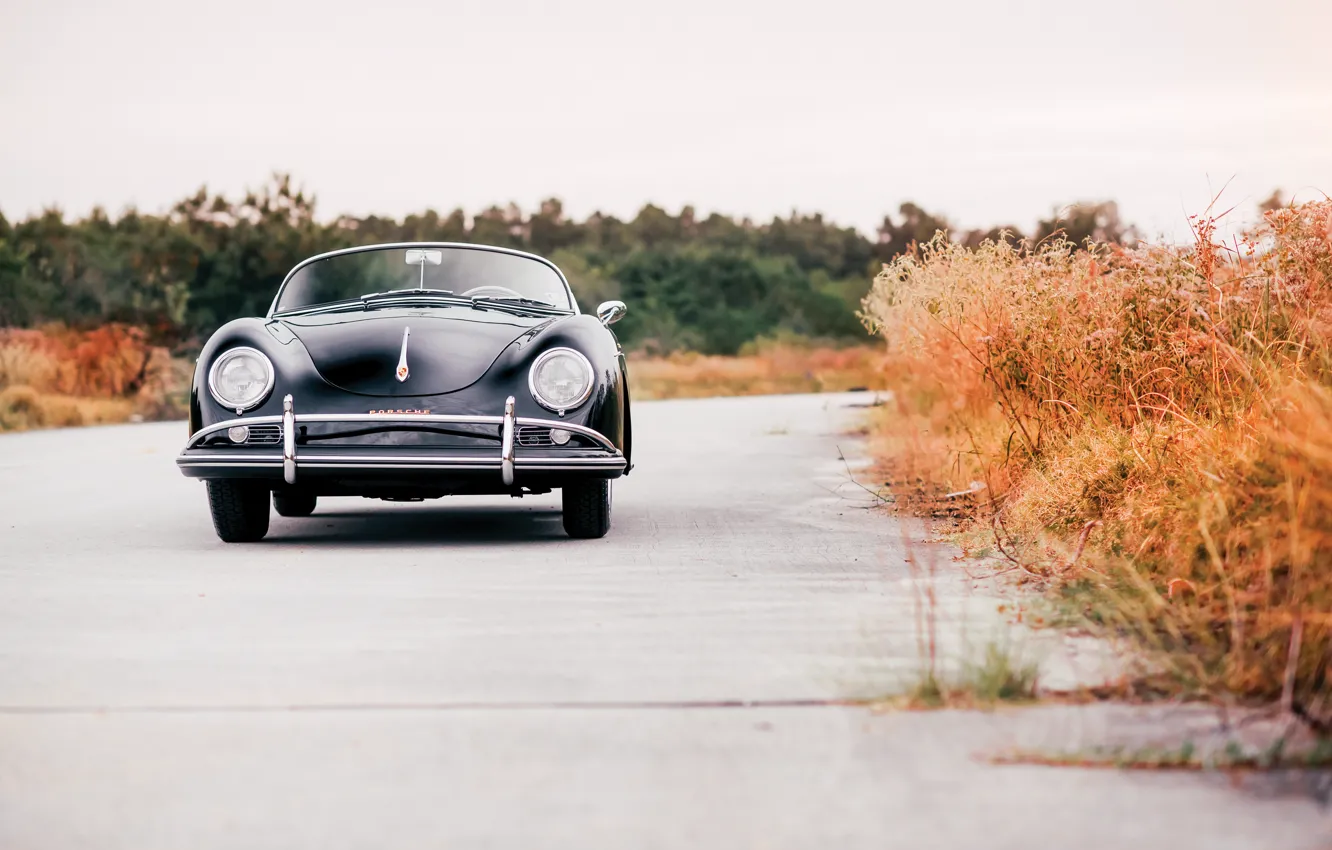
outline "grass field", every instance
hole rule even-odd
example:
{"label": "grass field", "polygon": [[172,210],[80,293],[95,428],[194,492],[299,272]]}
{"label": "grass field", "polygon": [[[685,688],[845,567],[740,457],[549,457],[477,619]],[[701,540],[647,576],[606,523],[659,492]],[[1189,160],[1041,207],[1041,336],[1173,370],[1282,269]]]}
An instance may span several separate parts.
{"label": "grass field", "polygon": [[882,351],[872,346],[833,348],[795,342],[784,342],[753,346],[735,357],[706,356],[691,352],[662,357],[630,357],[629,368],[632,398],[637,399],[681,398],[845,391],[858,388],[883,389]]}

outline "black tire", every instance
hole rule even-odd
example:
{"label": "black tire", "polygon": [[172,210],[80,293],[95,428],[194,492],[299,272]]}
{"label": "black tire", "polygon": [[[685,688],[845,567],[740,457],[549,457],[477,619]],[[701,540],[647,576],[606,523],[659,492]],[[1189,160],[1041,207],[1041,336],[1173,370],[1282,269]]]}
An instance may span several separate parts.
{"label": "black tire", "polygon": [[316,508],[317,498],[315,494],[303,491],[273,491],[273,507],[279,515],[285,517],[306,517],[312,514]]}
{"label": "black tire", "polygon": [[267,533],[269,526],[269,491],[264,485],[242,480],[210,480],[206,482],[211,515],[217,536],[224,542],[253,542],[261,540]]}
{"label": "black tire", "polygon": [[611,522],[611,493],[610,480],[597,479],[566,485],[562,490],[563,526],[570,537],[580,539],[594,539],[604,537],[609,530]]}

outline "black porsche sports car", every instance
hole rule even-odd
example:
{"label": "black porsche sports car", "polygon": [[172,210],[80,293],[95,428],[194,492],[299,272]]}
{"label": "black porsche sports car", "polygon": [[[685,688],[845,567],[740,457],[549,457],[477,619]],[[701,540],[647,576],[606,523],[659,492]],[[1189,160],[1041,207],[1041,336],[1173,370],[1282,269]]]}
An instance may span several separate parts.
{"label": "black porsche sports car", "polygon": [[630,408],[625,359],[610,326],[626,313],[622,301],[602,303],[595,318],[581,313],[563,273],[545,258],[504,248],[452,243],[402,243],[352,248],[314,256],[293,267],[279,288],[266,317],[233,320],[211,336],[197,361],[190,400],[189,440],[176,462],[184,475],[205,480],[215,532],[225,542],[259,541],[269,530],[270,502],[282,516],[307,516],[323,496],[356,496],[414,502],[453,494],[527,495],[561,490],[564,528],[572,538],[599,538],[610,530],[611,481],[632,469]]}

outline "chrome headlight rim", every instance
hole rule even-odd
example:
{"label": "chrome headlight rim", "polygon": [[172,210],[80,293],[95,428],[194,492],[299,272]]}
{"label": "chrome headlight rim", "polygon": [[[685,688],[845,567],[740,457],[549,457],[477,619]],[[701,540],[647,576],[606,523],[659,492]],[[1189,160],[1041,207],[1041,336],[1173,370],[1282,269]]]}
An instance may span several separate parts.
{"label": "chrome headlight rim", "polygon": [[[555,347],[542,352],[533,362],[529,370],[528,383],[530,395],[543,407],[562,415],[567,411],[576,409],[588,401],[595,386],[595,371],[587,357],[577,350],[569,347]],[[536,381],[537,375],[542,365],[555,356],[563,354],[573,355],[582,365],[586,371],[587,377],[586,386],[579,397],[563,406],[553,404],[540,393]]]}
{"label": "chrome headlight rim", "polygon": [[[251,410],[263,404],[271,394],[276,381],[276,373],[272,361],[264,352],[250,346],[235,346],[225,350],[215,357],[210,367],[208,375],[208,386],[214,401],[221,406],[238,414]],[[263,390],[252,402],[242,405],[234,404],[223,397],[217,386],[218,373],[221,367],[232,358],[241,354],[249,354],[255,356],[267,366],[267,380]]]}

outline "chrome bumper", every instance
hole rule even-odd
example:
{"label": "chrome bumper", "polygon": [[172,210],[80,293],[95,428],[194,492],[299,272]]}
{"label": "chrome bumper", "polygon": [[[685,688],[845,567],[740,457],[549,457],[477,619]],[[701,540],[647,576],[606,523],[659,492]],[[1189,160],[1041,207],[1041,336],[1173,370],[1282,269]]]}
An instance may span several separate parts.
{"label": "chrome bumper", "polygon": [[[513,486],[521,471],[623,473],[627,464],[626,458],[605,436],[590,428],[562,421],[514,416],[514,397],[507,398],[502,416],[417,414],[296,414],[292,395],[284,398],[282,415],[228,420],[203,428],[192,436],[175,462],[182,471],[219,470],[277,471],[288,485],[296,484],[301,470],[424,470],[457,471],[496,470],[505,486]],[[306,448],[298,452],[296,434],[299,425],[322,423],[355,424],[397,422],[420,424],[501,426],[499,454],[416,454],[358,453],[354,450],[319,450]],[[557,455],[532,456],[516,453],[515,432],[518,426],[532,426],[566,430],[592,442],[600,454],[562,457]],[[282,453],[262,454],[202,446],[208,438],[235,426],[282,425]]]}

